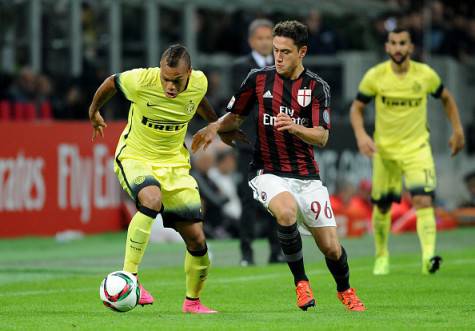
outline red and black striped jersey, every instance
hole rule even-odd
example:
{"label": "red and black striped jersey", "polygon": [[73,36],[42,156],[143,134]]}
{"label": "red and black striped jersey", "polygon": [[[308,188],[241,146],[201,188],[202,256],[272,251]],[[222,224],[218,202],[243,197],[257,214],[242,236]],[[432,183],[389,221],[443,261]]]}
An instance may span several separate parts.
{"label": "red and black striped jersey", "polygon": [[247,116],[257,102],[258,108],[257,139],[255,145],[253,161],[251,165],[251,171],[255,172],[271,173],[281,176],[308,179],[319,178],[319,168],[315,159],[313,146],[305,142],[296,136],[287,132],[279,132],[274,125],[277,114],[283,112],[289,115],[295,123],[308,127],[321,126],[326,129],[330,129],[330,87],[323,79],[316,74],[306,69],[301,74],[296,80],[286,79],[277,73],[274,66],[261,69],[255,69],[251,71],[243,82],[238,92],[232,97],[227,106],[228,112],[243,116]]}

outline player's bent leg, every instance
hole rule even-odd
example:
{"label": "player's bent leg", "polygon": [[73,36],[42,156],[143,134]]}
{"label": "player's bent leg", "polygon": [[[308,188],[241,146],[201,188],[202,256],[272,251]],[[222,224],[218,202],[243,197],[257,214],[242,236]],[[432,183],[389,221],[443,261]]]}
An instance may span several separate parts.
{"label": "player's bent leg", "polygon": [[[138,210],[132,219],[129,225],[127,236],[124,264],[124,270],[137,275],[139,266],[141,262],[149,241],[152,224],[161,209],[161,193],[158,186],[148,186],[141,189],[138,194]],[[140,295],[139,304],[143,305],[152,304],[154,300],[153,296],[140,284]]]}
{"label": "player's bent leg", "polygon": [[389,274],[389,257],[388,242],[391,225],[391,220],[390,209],[391,203],[379,203],[373,207],[372,221],[374,237],[375,251],[375,261],[373,271],[373,275],[384,275]]}
{"label": "player's bent leg", "polygon": [[315,300],[306,275],[304,266],[302,248],[302,240],[297,225],[297,202],[291,193],[287,192],[281,192],[271,199],[269,203],[269,209],[276,218],[278,225],[278,237],[283,253],[294,278],[294,283],[296,286],[297,302],[297,306],[301,309],[305,311],[310,307],[315,305]]}
{"label": "player's bent leg", "polygon": [[218,312],[203,305],[199,298],[208,274],[210,263],[202,222],[176,222],[175,227],[183,238],[187,248],[185,255],[184,267],[186,276],[186,297],[181,310],[186,313],[209,314]]}
{"label": "player's bent leg", "polygon": [[436,233],[436,224],[434,212],[432,205],[432,197],[429,195],[413,195],[412,202],[416,210],[417,222],[417,231],[420,242],[422,254],[422,273],[425,274],[435,273],[440,267],[442,259],[441,257],[435,255]]}
{"label": "player's bent leg", "polygon": [[337,286],[337,297],[349,310],[356,311],[362,311],[367,310],[356,294],[354,289],[350,287],[349,278],[350,274],[346,251],[339,242],[335,226],[331,227],[317,227],[309,228],[315,241],[321,252],[325,255],[325,259],[327,266],[335,281]]}

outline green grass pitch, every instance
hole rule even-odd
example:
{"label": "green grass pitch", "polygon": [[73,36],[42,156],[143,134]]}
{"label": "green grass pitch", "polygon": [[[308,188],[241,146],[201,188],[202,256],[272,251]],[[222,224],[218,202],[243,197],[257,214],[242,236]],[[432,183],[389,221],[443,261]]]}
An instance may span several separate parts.
{"label": "green grass pitch", "polygon": [[215,315],[184,315],[180,310],[184,295],[183,244],[149,244],[141,271],[141,281],[157,300],[153,306],[139,307],[128,313],[115,313],[105,308],[99,300],[98,289],[101,280],[108,273],[121,268],[125,233],[94,236],[67,243],[57,243],[54,239],[30,238],[15,240],[0,240],[0,330],[366,330],[475,330],[475,228],[438,233],[438,252],[445,258],[441,270],[437,275],[425,276],[420,274],[419,244],[416,234],[392,236],[390,240],[391,260],[391,275],[378,277],[371,275],[373,246],[371,237],[342,240],[350,257],[351,283],[368,308],[364,313],[348,312],[337,299],[334,282],[311,238],[304,238],[304,255],[307,270],[317,301],[317,308],[303,313],[295,305],[295,294],[290,273],[285,265],[265,265],[269,247],[263,239],[254,243],[257,266],[244,268],[238,266],[238,241],[211,241],[209,245],[212,253],[213,264],[202,298],[203,303],[221,312]]}

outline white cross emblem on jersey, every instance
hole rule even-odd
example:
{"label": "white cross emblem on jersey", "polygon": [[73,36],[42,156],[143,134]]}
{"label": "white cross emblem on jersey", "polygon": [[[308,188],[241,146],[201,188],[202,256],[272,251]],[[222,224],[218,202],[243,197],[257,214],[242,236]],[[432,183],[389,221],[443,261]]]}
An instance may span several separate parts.
{"label": "white cross emblem on jersey", "polygon": [[297,93],[297,100],[299,105],[303,107],[305,107],[309,105],[311,101],[311,90],[306,88],[302,89],[299,89]]}

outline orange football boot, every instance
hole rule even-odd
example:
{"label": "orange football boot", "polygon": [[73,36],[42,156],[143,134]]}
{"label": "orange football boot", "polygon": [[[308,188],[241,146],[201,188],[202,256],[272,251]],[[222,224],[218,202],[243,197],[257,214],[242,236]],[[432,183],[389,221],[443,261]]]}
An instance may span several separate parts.
{"label": "orange football boot", "polygon": [[353,288],[349,288],[348,290],[341,292],[337,292],[337,296],[340,301],[346,306],[348,310],[355,311],[364,311],[367,309],[366,308],[356,294],[354,289]]}
{"label": "orange football boot", "polygon": [[297,302],[297,306],[301,309],[305,311],[307,311],[308,308],[316,305],[316,302],[313,295],[312,290],[308,281],[303,280],[298,282],[296,288]]}

